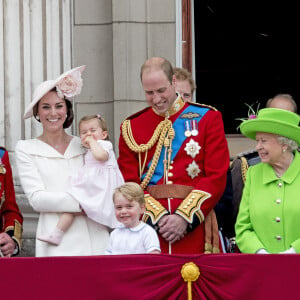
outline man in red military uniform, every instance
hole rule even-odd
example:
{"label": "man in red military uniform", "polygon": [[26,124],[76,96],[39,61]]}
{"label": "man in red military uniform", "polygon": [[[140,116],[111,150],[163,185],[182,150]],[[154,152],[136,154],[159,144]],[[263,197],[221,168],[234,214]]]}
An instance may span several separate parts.
{"label": "man in red military uniform", "polygon": [[176,80],[170,62],[161,57],[154,57],[146,61],[141,68],[141,80],[149,107],[131,116],[122,123],[119,144],[119,154],[118,163],[125,180],[139,182],[145,191],[146,209],[144,220],[158,230],[162,253],[206,253],[219,252],[218,228],[214,227],[215,219],[213,209],[223,193],[226,183],[226,176],[229,165],[229,153],[224,131],[221,113],[210,107],[189,102],[185,103],[175,91]]}
{"label": "man in red military uniform", "polygon": [[8,152],[2,147],[0,147],[0,227],[0,255],[10,257],[18,254],[21,248],[21,241],[23,218],[15,199],[15,192],[13,182],[12,172],[9,160]]}

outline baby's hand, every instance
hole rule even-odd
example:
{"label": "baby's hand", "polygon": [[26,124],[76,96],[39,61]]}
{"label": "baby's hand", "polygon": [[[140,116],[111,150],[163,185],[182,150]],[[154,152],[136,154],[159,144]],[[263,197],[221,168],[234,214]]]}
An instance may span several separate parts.
{"label": "baby's hand", "polygon": [[84,145],[88,147],[89,148],[90,148],[90,144],[94,141],[94,138],[91,136],[87,136],[84,141]]}

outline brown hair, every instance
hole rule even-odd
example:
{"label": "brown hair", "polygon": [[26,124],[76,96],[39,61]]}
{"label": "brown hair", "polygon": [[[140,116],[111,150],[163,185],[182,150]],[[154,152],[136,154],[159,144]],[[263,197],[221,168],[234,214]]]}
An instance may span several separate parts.
{"label": "brown hair", "polygon": [[169,82],[172,84],[172,81],[174,73],[172,65],[169,61],[164,58],[160,57],[153,57],[143,62],[145,63],[141,66],[140,75],[141,82],[142,80],[143,73],[146,69],[161,70],[162,70],[166,76]]}
{"label": "brown hair", "polygon": [[[73,122],[74,118],[73,106],[71,101],[65,98],[64,99],[66,104],[67,112],[67,117],[64,123],[63,124],[63,128],[69,128]],[[39,122],[40,122],[40,120],[36,118],[38,111],[38,106],[40,102],[40,100],[34,105],[33,110],[33,115],[35,119]],[[48,92],[56,92],[56,87],[55,87]]]}
{"label": "brown hair", "polygon": [[183,68],[178,68],[176,67],[172,70],[174,70],[174,74],[177,80],[182,81],[188,81],[191,87],[191,94],[193,95],[194,92],[196,88],[196,85],[194,79],[193,80],[192,75],[187,69]]}
{"label": "brown hair", "polygon": [[138,202],[140,205],[145,204],[144,195],[144,193],[140,185],[134,182],[126,182],[126,183],[122,185],[115,189],[113,196],[113,201],[114,199],[116,194],[122,194],[127,200],[131,202],[134,201]]}
{"label": "brown hair", "polygon": [[[104,118],[99,114],[95,115],[88,115],[81,118],[79,122],[78,127],[79,133],[80,131],[80,126],[82,122],[87,121],[94,119],[97,119],[98,122],[100,127],[103,131],[107,131],[108,134],[107,125],[107,124]],[[109,136],[107,133],[107,136],[105,140],[109,140]]]}

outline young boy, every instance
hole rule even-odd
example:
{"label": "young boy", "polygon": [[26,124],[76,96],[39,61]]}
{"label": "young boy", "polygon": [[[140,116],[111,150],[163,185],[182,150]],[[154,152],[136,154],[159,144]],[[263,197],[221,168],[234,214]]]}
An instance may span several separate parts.
{"label": "young boy", "polygon": [[131,254],[154,253],[161,253],[158,236],[154,229],[140,220],[141,215],[144,213],[145,207],[144,193],[141,187],[136,182],[128,182],[115,189],[113,196],[116,218],[122,224],[112,231],[110,238],[109,245],[106,250],[106,254]]}

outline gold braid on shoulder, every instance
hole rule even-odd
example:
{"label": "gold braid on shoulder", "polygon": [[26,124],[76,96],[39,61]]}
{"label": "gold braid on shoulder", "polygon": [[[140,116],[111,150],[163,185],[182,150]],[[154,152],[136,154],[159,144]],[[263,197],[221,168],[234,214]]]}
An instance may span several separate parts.
{"label": "gold braid on shoulder", "polygon": [[[150,166],[144,179],[141,184],[141,186],[144,190],[146,188],[154,172],[157,165],[162,148],[164,144],[165,138],[170,135],[174,138],[173,134],[169,134],[169,130],[173,133],[172,123],[169,119],[165,119],[159,123],[150,139],[146,144],[142,144],[138,145],[135,140],[133,136],[131,127],[130,120],[124,120],[122,127],[122,134],[125,141],[127,145],[133,152],[138,153],[139,157],[139,174],[141,178],[146,163],[148,150],[152,148],[157,141],[156,149]],[[145,153],[144,161],[142,166],[141,162],[141,153]]]}
{"label": "gold braid on shoulder", "polygon": [[246,174],[249,166],[248,165],[247,159],[246,158],[242,156],[240,159],[241,161],[241,174],[243,182],[245,185],[246,178]]}

